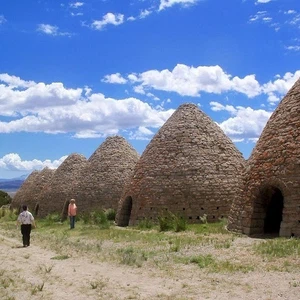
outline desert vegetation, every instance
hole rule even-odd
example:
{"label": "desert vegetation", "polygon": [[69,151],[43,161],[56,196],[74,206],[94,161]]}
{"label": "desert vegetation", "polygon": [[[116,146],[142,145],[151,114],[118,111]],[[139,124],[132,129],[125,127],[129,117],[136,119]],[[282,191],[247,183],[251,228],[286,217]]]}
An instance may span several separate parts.
{"label": "desert vegetation", "polygon": [[[253,299],[260,293],[270,295],[261,299],[274,299],[274,295],[284,291],[290,296],[284,299],[297,299],[300,287],[300,240],[295,238],[254,239],[226,231],[226,219],[209,225],[204,217],[201,224],[189,224],[179,216],[171,214],[161,216],[157,225],[148,220],[141,221],[137,227],[115,227],[113,219],[115,215],[113,210],[88,213],[79,217],[74,230],[69,230],[68,221],[61,222],[59,215],[53,214],[41,219],[37,219],[37,227],[32,233],[32,251],[38,247],[39,256],[43,251],[52,253],[50,259],[41,259],[36,271],[37,278],[34,283],[29,283],[22,277],[28,295],[48,299],[54,299],[52,288],[58,283],[59,277],[53,273],[62,262],[86,260],[96,270],[105,267],[116,269],[118,273],[124,272],[123,281],[128,280],[127,273],[139,274],[139,280],[145,280],[153,288],[152,295],[143,293],[143,283],[128,287],[117,295],[111,283],[112,274],[97,276],[85,283],[85,292],[93,299],[209,299],[217,296],[218,299],[233,299],[242,293],[244,299]],[[9,246],[15,251],[21,244],[20,232],[16,228],[15,221],[17,216],[15,211],[0,209],[0,233],[4,242],[8,238],[14,241]],[[13,269],[19,267],[10,265],[8,269],[0,269],[0,293],[6,296],[2,299],[18,299],[18,285],[13,275]],[[25,263],[32,262],[33,254],[29,251],[22,257]],[[75,264],[72,268],[72,277],[83,278]],[[156,278],[163,278],[165,287],[158,288]],[[279,279],[280,283],[270,282],[267,277]],[[257,283],[265,285],[257,289]],[[60,299],[64,299],[62,294]]]}
{"label": "desert vegetation", "polygon": [[0,207],[2,207],[4,205],[9,205],[11,203],[12,199],[11,197],[7,192],[0,190]]}

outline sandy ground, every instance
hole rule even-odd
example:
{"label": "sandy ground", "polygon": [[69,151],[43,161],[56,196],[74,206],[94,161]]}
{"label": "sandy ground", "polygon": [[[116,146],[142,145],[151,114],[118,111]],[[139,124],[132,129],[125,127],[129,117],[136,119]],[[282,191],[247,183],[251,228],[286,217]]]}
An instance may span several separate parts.
{"label": "sandy ground", "polygon": [[[300,299],[300,270],[294,270],[290,272],[278,271],[252,271],[247,273],[237,272],[224,274],[210,273],[194,265],[177,264],[173,267],[170,267],[168,272],[157,267],[134,267],[115,263],[99,262],[86,255],[76,256],[63,260],[52,259],[57,257],[57,253],[42,248],[34,243],[34,233],[32,240],[32,246],[25,248],[21,247],[21,239],[9,237],[7,232],[0,228],[0,299],[6,300],[49,299],[72,299],[76,300],[95,299],[204,299],[261,299],[265,300],[282,299]],[[255,239],[245,238],[237,238],[234,242],[234,250],[231,255],[236,255],[249,244],[253,243]]]}

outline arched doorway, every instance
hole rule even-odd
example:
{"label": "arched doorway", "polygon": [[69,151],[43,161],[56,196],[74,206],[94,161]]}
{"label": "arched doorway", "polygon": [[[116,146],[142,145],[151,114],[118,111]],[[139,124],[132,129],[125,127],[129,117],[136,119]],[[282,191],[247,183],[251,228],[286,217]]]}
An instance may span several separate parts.
{"label": "arched doorway", "polygon": [[119,226],[125,227],[129,225],[130,218],[131,214],[132,206],[132,198],[133,197],[129,196],[123,201],[122,206],[120,211],[120,215],[117,226],[118,225]]}
{"label": "arched doorway", "polygon": [[38,215],[39,208],[39,204],[37,202],[34,209],[34,216],[37,217]]}
{"label": "arched doorway", "polygon": [[284,197],[281,191],[278,187],[271,185],[265,185],[260,189],[255,201],[251,221],[250,230],[250,234],[253,234],[279,236],[280,228],[282,220],[283,209],[284,201]]}
{"label": "arched doorway", "polygon": [[281,192],[278,188],[273,188],[267,200],[266,212],[264,220],[264,233],[267,234],[274,234],[279,235],[280,227],[282,219],[283,205],[283,196]]}
{"label": "arched doorway", "polygon": [[68,217],[68,208],[70,201],[68,200],[66,200],[64,204],[63,210],[61,216],[61,221],[65,221]]}

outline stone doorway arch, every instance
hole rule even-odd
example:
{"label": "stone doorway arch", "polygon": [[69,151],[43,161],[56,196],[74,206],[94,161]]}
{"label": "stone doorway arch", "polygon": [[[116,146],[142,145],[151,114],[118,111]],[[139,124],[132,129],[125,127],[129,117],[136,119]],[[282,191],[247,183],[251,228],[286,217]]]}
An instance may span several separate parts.
{"label": "stone doorway arch", "polygon": [[34,216],[37,217],[38,216],[39,208],[39,203],[36,203],[34,210]]}
{"label": "stone doorway arch", "polygon": [[267,234],[274,234],[279,235],[281,223],[282,222],[283,204],[283,196],[281,192],[278,188],[274,188],[271,194],[267,200],[266,215],[264,219],[264,233]]}
{"label": "stone doorway arch", "polygon": [[254,203],[254,208],[252,217],[251,222],[251,228],[256,227],[255,232],[259,234],[279,236],[280,232],[280,229],[283,217],[284,196],[280,188],[276,186],[272,185],[265,185],[260,189],[255,202]]}
{"label": "stone doorway arch", "polygon": [[68,217],[68,208],[70,201],[68,200],[66,200],[64,204],[64,205],[61,217],[61,221],[65,221]]}
{"label": "stone doorway arch", "polygon": [[125,227],[129,225],[130,218],[132,209],[132,203],[133,201],[131,196],[127,196],[123,202],[120,211],[120,215],[117,226],[118,225],[119,226]]}

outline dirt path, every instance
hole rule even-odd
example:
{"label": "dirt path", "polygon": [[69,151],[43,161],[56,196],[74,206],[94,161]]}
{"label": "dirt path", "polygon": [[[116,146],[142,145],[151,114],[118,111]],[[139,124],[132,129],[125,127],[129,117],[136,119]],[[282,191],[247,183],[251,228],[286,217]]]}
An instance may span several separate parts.
{"label": "dirt path", "polygon": [[[155,267],[145,268],[140,268],[117,264],[99,262],[87,256],[73,257],[62,260],[57,259],[57,254],[49,250],[45,250],[34,244],[27,248],[20,247],[20,241],[4,235],[0,227],[0,299],[7,300],[48,299],[72,299],[76,300],[95,299],[207,299],[261,299],[265,300],[272,299],[300,299],[300,272],[268,272],[254,271],[247,273],[238,272],[226,274],[208,273],[193,265],[178,265],[169,268],[169,274]],[[237,245],[243,246],[237,238]],[[250,240],[245,240],[248,244]]]}

